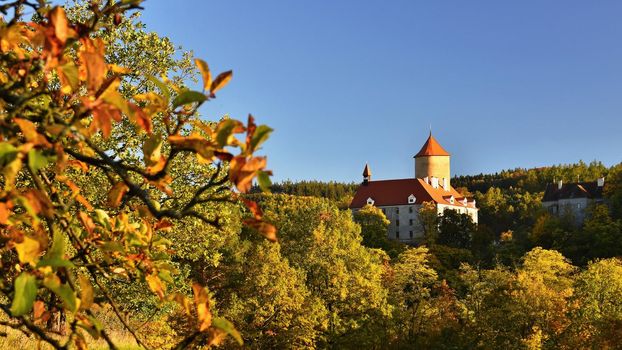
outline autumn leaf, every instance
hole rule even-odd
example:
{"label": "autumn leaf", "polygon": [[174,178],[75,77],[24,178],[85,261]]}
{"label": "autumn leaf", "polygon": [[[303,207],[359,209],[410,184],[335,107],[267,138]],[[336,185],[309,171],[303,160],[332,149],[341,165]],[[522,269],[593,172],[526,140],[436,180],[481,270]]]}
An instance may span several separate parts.
{"label": "autumn leaf", "polygon": [[128,186],[123,182],[118,182],[112,187],[108,193],[107,198],[107,205],[113,208],[115,208],[119,206],[121,202],[123,195],[129,191]]}
{"label": "autumn leaf", "polygon": [[18,257],[21,263],[27,264],[28,263],[35,265],[38,260],[41,249],[40,243],[36,240],[24,235],[22,241],[18,243],[15,243],[15,248],[18,254]]}
{"label": "autumn leaf", "polygon": [[210,311],[209,299],[209,295],[207,289],[198,284],[194,283],[193,286],[195,305],[197,312],[199,324],[199,331],[203,332],[211,326],[212,322],[212,315]]}
{"label": "autumn leaf", "polygon": [[164,296],[165,288],[164,284],[162,282],[159,277],[155,274],[151,274],[144,277],[150,289],[162,300]]}
{"label": "autumn leaf", "polygon": [[246,225],[255,229],[266,238],[271,241],[274,242],[278,241],[277,234],[276,236],[277,230],[274,225],[270,224],[258,219],[251,218],[244,221],[245,225]]}
{"label": "autumn leaf", "polygon": [[79,76],[78,67],[72,62],[68,62],[64,64],[57,67],[57,72],[62,86],[61,91],[65,94],[69,94],[78,90],[79,84]]}
{"label": "autumn leaf", "polygon": [[172,103],[174,109],[180,106],[189,104],[194,103],[201,103],[208,99],[206,95],[202,93],[197,91],[185,90],[180,93],[180,94],[176,96]]}
{"label": "autumn leaf", "polygon": [[215,94],[216,92],[217,91],[224,87],[231,79],[233,74],[231,70],[222,73],[217,76],[212,83],[210,89],[211,94]]}
{"label": "autumn leaf", "polygon": [[203,82],[203,86],[204,90],[210,90],[212,83],[211,73],[209,69],[208,64],[204,61],[200,59],[196,58],[195,63],[199,70],[202,76]]}
{"label": "autumn leaf", "polygon": [[107,67],[104,56],[104,45],[102,39],[97,39],[93,40],[89,38],[81,38],[82,45],[79,54],[81,64],[81,68],[83,68],[86,76],[87,87],[89,92],[92,93],[96,92],[100,87],[105,78]]}
{"label": "autumn leaf", "polygon": [[251,189],[252,181],[258,171],[264,168],[267,162],[265,157],[256,157],[248,159],[242,156],[237,156],[232,159],[230,163],[229,177],[239,191],[244,193]]}
{"label": "autumn leaf", "polygon": [[68,36],[68,21],[67,17],[63,8],[58,6],[53,8],[49,13],[50,22],[54,28],[54,32],[56,37],[64,45]]}
{"label": "autumn leaf", "polygon": [[242,123],[236,120],[230,119],[225,119],[218,123],[216,130],[216,140],[220,148],[222,148],[228,145],[233,144],[234,139],[233,134],[243,132],[245,129]]}
{"label": "autumn leaf", "polygon": [[43,281],[43,285],[48,289],[57,295],[63,303],[65,307],[72,312],[76,312],[80,304],[80,300],[78,299],[74,290],[66,283],[61,283],[59,277],[55,275],[47,275]]}
{"label": "autumn leaf", "polygon": [[80,293],[80,297],[81,303],[80,308],[84,310],[88,310],[92,305],[94,301],[94,290],[90,281],[89,278],[83,275],[79,275]]}
{"label": "autumn leaf", "polygon": [[210,141],[204,138],[198,134],[195,133],[188,136],[173,135],[168,137],[168,140],[171,145],[179,149],[189,150],[194,151],[200,155],[207,160],[211,160],[214,156],[215,145]]}
{"label": "autumn leaf", "polygon": [[10,310],[12,315],[15,317],[21,316],[29,313],[32,308],[37,292],[37,288],[36,277],[30,273],[22,272],[16,279],[14,283],[14,295]]}
{"label": "autumn leaf", "polygon": [[8,225],[9,221],[8,220],[11,214],[11,210],[9,208],[8,204],[4,202],[0,202],[0,225]]}

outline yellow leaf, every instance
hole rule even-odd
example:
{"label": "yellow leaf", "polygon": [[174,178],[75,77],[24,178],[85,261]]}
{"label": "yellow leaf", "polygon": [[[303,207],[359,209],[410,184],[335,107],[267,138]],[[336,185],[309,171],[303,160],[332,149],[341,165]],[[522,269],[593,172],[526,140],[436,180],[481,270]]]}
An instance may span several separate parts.
{"label": "yellow leaf", "polygon": [[200,285],[195,283],[193,286],[194,297],[199,323],[199,331],[205,331],[211,326],[212,322],[212,316],[209,307],[209,295],[206,288],[205,288]]}
{"label": "yellow leaf", "polygon": [[40,245],[38,241],[30,238],[28,236],[24,236],[24,240],[20,243],[16,243],[15,246],[20,262],[25,263],[29,263],[34,265],[39,260],[39,256],[41,251]]}
{"label": "yellow leaf", "polygon": [[195,58],[195,63],[201,73],[203,81],[203,87],[206,91],[211,89],[212,82],[211,73],[209,69],[208,65],[206,62],[202,60],[197,58],[196,60]]}
{"label": "yellow leaf", "polygon": [[81,287],[80,298],[81,302],[80,309],[86,310],[90,308],[93,303],[94,299],[94,291],[89,278],[83,275],[79,275],[80,289]]}
{"label": "yellow leaf", "polygon": [[164,296],[165,287],[164,285],[160,279],[156,274],[151,274],[153,275],[149,275],[145,276],[145,280],[147,281],[148,285],[153,292],[157,294],[160,299],[162,300]]}

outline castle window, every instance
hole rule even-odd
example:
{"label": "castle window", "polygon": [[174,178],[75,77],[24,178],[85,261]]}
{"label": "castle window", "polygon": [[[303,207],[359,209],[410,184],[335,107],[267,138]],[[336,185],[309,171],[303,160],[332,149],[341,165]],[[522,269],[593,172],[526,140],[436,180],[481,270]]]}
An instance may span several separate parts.
{"label": "castle window", "polygon": [[400,224],[399,219],[397,219],[396,222],[396,226],[399,226]]}
{"label": "castle window", "polygon": [[410,232],[409,230],[410,238],[413,238],[413,231],[411,230]]}
{"label": "castle window", "polygon": [[396,210],[396,214],[399,214],[399,207],[397,207]]}
{"label": "castle window", "polygon": [[410,204],[414,204],[416,202],[416,198],[412,193],[408,198],[408,203]]}
{"label": "castle window", "polygon": [[411,225],[412,227],[413,223],[413,219],[409,219],[409,225]]}
{"label": "castle window", "polygon": [[399,238],[399,230],[397,230],[396,233],[396,238]]}
{"label": "castle window", "polygon": [[409,209],[409,213],[413,213],[413,209],[414,210],[412,205],[411,207],[410,205]]}
{"label": "castle window", "polygon": [[370,197],[367,199],[367,204],[372,205],[376,202]]}

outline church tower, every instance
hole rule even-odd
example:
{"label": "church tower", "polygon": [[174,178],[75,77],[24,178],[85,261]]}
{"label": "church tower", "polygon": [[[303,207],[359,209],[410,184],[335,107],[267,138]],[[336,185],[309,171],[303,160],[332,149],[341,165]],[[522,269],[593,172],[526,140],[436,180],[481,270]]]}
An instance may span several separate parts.
{"label": "church tower", "polygon": [[430,131],[430,135],[419,152],[414,156],[415,160],[415,177],[418,178],[434,177],[438,178],[442,185],[442,187],[449,188],[450,184],[450,155],[436,140]]}

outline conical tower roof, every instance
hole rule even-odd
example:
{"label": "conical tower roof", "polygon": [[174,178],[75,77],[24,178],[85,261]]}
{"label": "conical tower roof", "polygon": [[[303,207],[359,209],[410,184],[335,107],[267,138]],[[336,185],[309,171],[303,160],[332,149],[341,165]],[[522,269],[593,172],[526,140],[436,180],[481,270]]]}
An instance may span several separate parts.
{"label": "conical tower roof", "polygon": [[432,135],[431,131],[428,138],[424,144],[421,149],[414,157],[433,156],[448,156],[450,155],[438,142]]}
{"label": "conical tower roof", "polygon": [[367,178],[371,176],[371,172],[369,168],[368,164],[366,164],[362,175]]}

